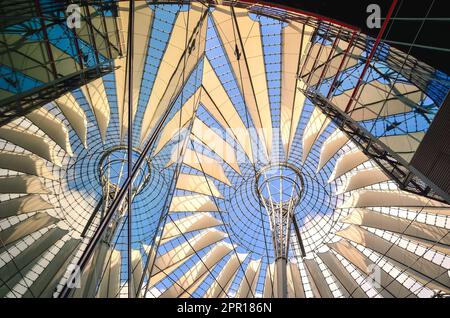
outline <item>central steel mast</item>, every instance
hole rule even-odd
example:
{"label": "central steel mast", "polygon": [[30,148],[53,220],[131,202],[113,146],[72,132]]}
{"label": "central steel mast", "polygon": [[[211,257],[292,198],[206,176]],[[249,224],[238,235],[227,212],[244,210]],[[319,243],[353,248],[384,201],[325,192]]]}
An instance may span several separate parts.
{"label": "central steel mast", "polygon": [[287,264],[289,249],[290,228],[294,221],[294,210],[300,201],[303,190],[303,181],[300,171],[295,167],[287,163],[277,163],[265,167],[257,174],[257,191],[260,200],[265,208],[268,215],[273,242],[275,258],[274,296],[278,298],[287,298]]}

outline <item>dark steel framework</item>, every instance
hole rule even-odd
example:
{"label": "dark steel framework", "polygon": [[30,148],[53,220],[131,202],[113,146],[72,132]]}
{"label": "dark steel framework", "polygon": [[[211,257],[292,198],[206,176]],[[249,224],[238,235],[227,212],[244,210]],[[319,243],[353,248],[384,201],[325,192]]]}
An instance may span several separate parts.
{"label": "dark steel framework", "polygon": [[[358,28],[319,16],[305,15],[308,13],[299,13],[294,11],[290,11],[266,4],[226,1],[222,1],[221,4],[248,9],[250,13],[273,18],[283,21],[295,21],[312,27],[315,29],[321,29],[321,27],[327,31],[320,36],[326,36],[327,40],[332,41],[338,38],[347,42],[351,42],[350,49],[357,48],[370,51],[377,41],[375,38],[362,33]],[[450,87],[450,84],[441,84],[436,81],[436,69],[418,60],[414,57],[393,47],[389,47],[387,55],[383,57],[388,65],[423,91],[434,91],[429,96],[436,104],[440,105],[445,98]],[[381,55],[380,49],[373,54],[373,59],[379,59]],[[332,57],[347,53],[339,52]]]}
{"label": "dark steel framework", "polygon": [[[106,11],[117,12],[116,3],[112,1],[94,3],[87,1],[68,1],[42,2],[39,0],[33,1],[9,1],[0,7],[0,31],[4,32],[9,27],[19,28],[22,32],[14,34],[22,37],[12,45],[2,42],[2,48],[0,53],[12,61],[10,51],[18,52],[22,45],[26,43],[29,36],[43,34],[38,43],[44,43],[47,59],[40,61],[29,56],[23,56],[31,60],[39,67],[48,71],[51,81],[40,83],[36,87],[24,90],[20,89],[18,94],[0,100],[0,125],[4,125],[18,117],[22,116],[54,100],[64,94],[82,86],[113,71],[113,60],[122,54],[120,39],[116,22],[114,17],[114,30],[106,30]],[[75,27],[70,32],[74,35],[70,45],[74,45],[76,54],[72,57],[78,65],[72,74],[62,75],[58,67],[59,60],[55,59],[51,46],[50,28],[54,26],[64,26],[67,18],[65,10],[69,4],[80,4],[80,9],[84,9],[81,18],[87,25],[90,42],[85,44],[92,46],[95,57],[95,65],[86,65],[80,46],[81,39]],[[105,60],[101,60],[96,37],[105,45]],[[102,25],[100,30],[92,24],[92,17],[100,17]],[[30,21],[38,17],[39,23],[35,27],[31,27]],[[96,12],[90,12],[87,5],[96,5]],[[13,74],[20,73],[25,70],[12,67]],[[112,33],[115,43],[114,45],[110,40],[108,32]]]}
{"label": "dark steel framework", "polygon": [[71,75],[57,79],[40,87],[35,88],[26,92],[9,97],[0,102],[0,126],[4,125],[21,116],[25,115],[38,108],[58,98],[65,93],[70,92],[88,83],[113,71],[114,67],[111,63],[107,63],[96,66],[90,68],[86,68]]}
{"label": "dark steel framework", "polygon": [[328,100],[324,97],[312,90],[303,90],[304,93],[312,102],[316,106],[342,130],[370,159],[374,160],[383,171],[391,178],[396,181],[400,189],[436,200],[443,202],[450,203],[450,195],[442,190],[421,173],[411,166],[402,158],[363,127],[352,119],[349,115],[342,111]]}
{"label": "dark steel framework", "polygon": [[[308,72],[300,71],[299,77],[307,86],[302,91],[312,102],[316,106],[356,143],[361,150],[378,164],[384,172],[397,182],[400,189],[431,198],[440,201],[450,203],[450,194],[443,190],[382,142],[362,125],[352,119],[352,113],[359,98],[362,85],[366,83],[369,72],[373,72],[389,83],[389,94],[399,95],[394,86],[397,82],[403,82],[399,78],[400,74],[405,79],[416,86],[418,90],[424,93],[434,102],[435,108],[439,108],[447,95],[450,88],[448,84],[442,84],[435,80],[436,70],[418,61],[408,53],[401,52],[391,47],[387,47],[380,41],[398,1],[394,0],[392,4],[376,39],[372,39],[356,30],[344,29],[335,25],[322,23],[318,24],[309,49],[303,60],[304,66],[313,58],[313,66]],[[359,56],[357,63],[363,66],[362,71],[351,71],[351,75],[357,80],[347,104],[343,106],[343,110],[332,104],[331,100],[341,83],[345,66],[356,47],[357,48],[368,53],[366,57]],[[326,73],[330,67],[331,61],[341,56],[342,58],[337,70],[331,77],[325,78]],[[318,63],[325,40],[332,42],[329,54],[325,61]],[[316,57],[311,56],[311,50],[314,40],[323,42]],[[376,62],[381,62],[395,72],[384,73],[378,69]],[[336,43],[341,40],[348,43],[345,49],[340,51],[336,50]],[[315,83],[311,83],[311,76],[322,67],[319,78]],[[321,92],[322,86],[328,82],[331,78],[332,82],[326,94]],[[429,112],[418,105],[413,105],[415,110],[424,114]],[[380,117],[386,101],[380,111],[376,116],[377,121]]]}

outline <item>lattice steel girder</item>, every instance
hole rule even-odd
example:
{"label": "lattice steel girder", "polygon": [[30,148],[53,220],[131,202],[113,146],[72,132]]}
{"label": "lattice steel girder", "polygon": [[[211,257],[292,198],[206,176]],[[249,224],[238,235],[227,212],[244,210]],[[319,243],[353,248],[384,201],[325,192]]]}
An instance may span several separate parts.
{"label": "lattice steel girder", "polygon": [[[70,1],[62,0],[51,1],[43,2],[39,1],[39,4],[42,18],[46,20],[56,22],[56,23],[65,22],[65,17],[58,14],[65,11],[70,4],[76,4],[80,6],[96,6],[97,12],[91,16],[101,15],[106,11],[111,11],[115,17],[117,13],[117,0],[102,1],[82,0],[74,0]],[[5,0],[0,8],[0,15],[2,19],[0,21],[0,30],[11,25],[24,22],[37,15],[38,13],[36,9],[36,2],[27,0]]]}
{"label": "lattice steel girder", "polygon": [[[440,106],[448,91],[448,86],[438,81],[436,75],[437,70],[423,62],[418,61],[417,59],[393,47],[389,47],[386,57],[380,56],[380,47],[372,57],[372,62],[379,62],[388,66],[418,87],[422,92],[428,92],[432,89],[436,93],[427,96]],[[336,51],[327,58],[324,62],[318,63],[308,72],[300,72],[299,76],[303,78],[309,76],[320,68],[325,68],[329,67],[329,63],[340,56],[344,55],[341,66],[339,66],[336,75],[331,76],[334,85],[342,75],[342,71],[346,64],[354,49],[359,49],[365,51],[369,50],[374,44],[375,39],[359,32],[343,29],[336,25],[329,25],[327,32],[320,33],[320,39],[325,39],[331,42],[337,40],[349,43],[346,49],[342,52]],[[367,62],[367,58],[363,56],[358,57],[359,63],[363,64]],[[330,80],[330,78],[323,77],[314,85],[320,87],[324,79]],[[311,49],[304,57],[304,65],[310,57]],[[318,29],[318,25],[309,21],[304,23],[312,26]],[[367,68],[374,70],[373,63]],[[311,57],[317,59],[317,57]]]}
{"label": "lattice steel girder", "polygon": [[[0,126],[9,122],[18,116],[22,116],[62,95],[112,71],[112,60],[122,54],[119,32],[115,15],[108,17],[113,23],[113,27],[107,32],[107,24],[104,10],[113,10],[118,5],[114,2],[100,3],[93,9],[89,10],[88,6],[92,6],[94,2],[84,1],[73,1],[84,9],[81,13],[82,29],[72,28],[66,25],[68,14],[65,10],[70,3],[63,1],[57,1],[50,3],[35,0],[33,1],[6,1],[0,10],[0,29],[2,33],[2,63],[8,70],[7,78],[12,82],[1,89],[7,92],[0,97]],[[30,85],[26,85],[17,79],[23,77],[31,81],[37,86],[30,89]],[[88,61],[90,54],[95,55],[95,61],[91,65]],[[62,35],[54,35],[54,27],[63,31]],[[94,17],[102,23],[96,27],[92,21]],[[76,49],[73,53],[65,49],[72,46]],[[41,47],[42,53],[39,49],[30,50],[32,46]],[[64,46],[59,41],[64,38],[67,42]],[[73,33],[73,37],[66,36]],[[97,42],[102,43],[100,48]]]}
{"label": "lattice steel girder", "polygon": [[323,96],[311,90],[301,90],[311,101],[315,106],[319,107],[321,111],[335,123],[338,128],[342,131],[370,158],[375,161],[380,168],[393,180],[397,183],[400,189],[409,192],[427,197],[431,199],[443,202],[450,204],[450,195],[437,186],[421,173],[407,163],[407,162],[358,123]]}
{"label": "lattice steel girder", "polygon": [[63,77],[21,94],[17,94],[0,101],[0,126],[7,124],[16,118],[27,114],[35,109],[53,101],[65,93],[69,92],[86,84],[93,80],[103,76],[113,71],[114,69],[113,64],[107,63],[79,71],[69,76]]}
{"label": "lattice steel girder", "polygon": [[[105,11],[112,11],[112,17],[116,23],[117,11],[117,1],[109,1],[105,2],[99,1],[90,1],[76,0],[70,3],[66,3],[66,1],[56,1],[53,3],[48,3],[44,4],[39,1],[26,1],[22,4],[15,1],[11,1],[0,8],[0,29],[3,33],[7,27],[21,25],[26,28],[30,28],[29,20],[38,16],[45,28],[54,24],[65,24],[69,15],[66,11],[68,5],[73,4],[79,5],[81,10],[81,20],[86,23],[90,31],[90,37],[99,37],[101,41],[106,44],[114,57],[122,54],[118,27],[116,25],[113,30],[107,30],[113,32],[117,42],[117,46],[113,45],[109,39],[108,34],[95,26],[92,22],[92,18],[99,17],[102,21],[102,27],[104,28],[104,23],[106,18]],[[95,12],[88,11],[88,6],[95,6]],[[34,33],[38,32],[42,28],[38,28]]]}
{"label": "lattice steel girder", "polygon": [[271,229],[274,243],[275,255],[275,259],[282,258],[287,259],[288,255],[289,240],[293,211],[293,207],[288,206],[288,204],[275,204],[270,202],[266,202],[265,204],[270,221]]}

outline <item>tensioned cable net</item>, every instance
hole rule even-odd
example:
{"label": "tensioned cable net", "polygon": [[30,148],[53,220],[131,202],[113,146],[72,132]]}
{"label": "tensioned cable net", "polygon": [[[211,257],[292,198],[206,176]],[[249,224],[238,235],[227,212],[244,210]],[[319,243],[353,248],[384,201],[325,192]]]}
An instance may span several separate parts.
{"label": "tensioned cable net", "polygon": [[[415,81],[411,69],[404,66],[414,58],[370,37],[342,26],[286,10],[235,2],[212,5],[199,2],[161,4],[135,0],[132,14],[127,0],[117,4],[117,23],[123,55],[112,60],[114,70],[0,127],[0,297],[417,297],[432,297],[450,292],[450,208],[446,197],[438,191],[419,192],[426,181],[401,174],[410,162],[436,114],[449,87],[448,77],[439,72],[440,80],[432,76],[432,68],[416,60],[428,82]],[[371,145],[382,145],[391,158],[389,162],[373,154]],[[13,25],[2,30],[3,43],[17,35]],[[15,76],[18,83],[31,80],[36,74],[25,72]],[[0,92],[11,92],[11,82],[0,81]],[[99,26],[102,18],[94,15],[91,24]],[[348,129],[350,124],[360,127],[356,132]],[[36,59],[36,52],[21,52]],[[90,12],[101,9],[93,4]]]}

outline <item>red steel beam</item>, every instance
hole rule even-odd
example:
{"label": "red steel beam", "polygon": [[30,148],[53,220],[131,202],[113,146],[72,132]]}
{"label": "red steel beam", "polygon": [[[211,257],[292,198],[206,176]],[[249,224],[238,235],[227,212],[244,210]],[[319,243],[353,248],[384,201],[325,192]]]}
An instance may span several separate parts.
{"label": "red steel beam", "polygon": [[327,95],[327,99],[329,99],[332,93],[334,85],[336,84],[338,77],[340,77],[341,74],[340,73],[343,67],[345,62],[351,46],[352,46],[357,33],[358,32],[354,31],[350,40],[343,54],[343,57],[337,71],[336,75],[333,80],[332,85],[331,83],[330,89]]}
{"label": "red steel beam", "polygon": [[[314,60],[312,67],[309,73],[306,81],[307,85],[309,85],[311,78],[311,77],[315,70],[317,66],[318,61],[321,55],[323,50],[324,44],[328,35],[331,26],[332,25],[328,24],[329,27],[327,29],[323,38],[321,42],[323,44],[321,44],[319,49]],[[311,53],[311,49],[313,48],[314,44],[315,43],[311,42],[310,50],[308,54]],[[317,36],[319,36],[319,28],[317,28]],[[305,67],[307,63],[306,64],[306,60],[304,66]]]}
{"label": "red steel beam", "polygon": [[330,52],[327,58],[327,60],[323,65],[323,69],[319,78],[319,80],[316,85],[320,85],[321,82],[325,74],[328,69],[329,65],[328,64],[333,57],[332,55],[336,48],[337,44],[338,43],[340,39],[339,37],[341,33],[342,29],[343,28],[340,28],[336,37],[334,41],[333,42]]}
{"label": "red steel beam", "polygon": [[[308,49],[308,53],[307,53],[304,61],[300,71],[298,75],[299,77],[303,77],[304,76],[303,73],[308,62],[311,54],[310,55],[313,45],[310,39],[311,44]],[[303,26],[302,35],[302,41],[301,45],[303,45],[303,38],[305,25]],[[320,22],[319,21],[319,25],[316,31],[317,33],[317,31],[320,26]],[[314,35],[313,36],[314,38]]]}
{"label": "red steel beam", "polygon": [[356,96],[363,81],[363,79],[369,67],[371,61],[377,49],[386,28],[394,10],[396,6],[398,0],[393,0],[389,10],[386,18],[382,26],[370,53],[367,59],[363,70],[356,85],[352,95],[346,107],[345,112],[347,113],[349,112],[352,105],[352,103]]}

